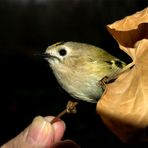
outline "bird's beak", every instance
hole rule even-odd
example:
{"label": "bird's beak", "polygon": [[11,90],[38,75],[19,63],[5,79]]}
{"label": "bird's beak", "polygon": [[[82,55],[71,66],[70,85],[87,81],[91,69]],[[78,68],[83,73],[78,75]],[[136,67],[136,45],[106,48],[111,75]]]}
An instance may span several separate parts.
{"label": "bird's beak", "polygon": [[48,59],[52,57],[49,53],[43,53],[41,56],[46,59]]}
{"label": "bird's beak", "polygon": [[52,57],[49,53],[38,53],[34,54],[34,55],[40,58],[43,58],[48,59]]}
{"label": "bird's beak", "polygon": [[46,52],[42,54],[43,55],[41,56],[47,60],[52,59],[58,59],[59,61],[59,58],[49,53],[46,53]]}
{"label": "bird's beak", "polygon": [[43,53],[35,54],[35,56],[39,56],[37,57],[47,60],[52,59],[56,59],[60,60],[55,56],[54,56],[49,53],[45,53],[47,52]]}

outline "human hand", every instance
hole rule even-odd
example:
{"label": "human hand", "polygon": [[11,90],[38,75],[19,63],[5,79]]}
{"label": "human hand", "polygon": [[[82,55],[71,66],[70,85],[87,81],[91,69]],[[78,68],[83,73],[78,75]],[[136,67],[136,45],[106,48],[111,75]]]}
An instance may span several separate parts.
{"label": "human hand", "polygon": [[[79,147],[78,145],[71,141],[70,140],[60,141],[63,136],[65,129],[65,123],[61,120],[58,117],[55,121],[55,117],[51,116],[45,117],[38,116],[36,117],[35,117],[32,123],[23,131],[17,136],[0,147],[3,148],[17,148],[15,147],[24,148],[58,148],[65,147],[63,148],[69,147],[74,148]],[[53,120],[54,118],[54,122],[52,123],[51,123]]]}

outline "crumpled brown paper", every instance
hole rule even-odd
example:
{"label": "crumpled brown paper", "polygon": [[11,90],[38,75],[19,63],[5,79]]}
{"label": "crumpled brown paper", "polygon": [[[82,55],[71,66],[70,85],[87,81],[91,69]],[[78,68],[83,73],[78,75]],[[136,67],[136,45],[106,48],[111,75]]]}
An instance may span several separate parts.
{"label": "crumpled brown paper", "polygon": [[116,22],[112,24],[107,26],[108,30],[118,43],[120,48],[128,54],[132,58],[134,65],[131,69],[125,72],[117,78],[115,82],[106,85],[106,90],[101,98],[97,104],[97,111],[108,128],[115,134],[124,142],[141,142],[148,141],[148,7],[143,10]]}

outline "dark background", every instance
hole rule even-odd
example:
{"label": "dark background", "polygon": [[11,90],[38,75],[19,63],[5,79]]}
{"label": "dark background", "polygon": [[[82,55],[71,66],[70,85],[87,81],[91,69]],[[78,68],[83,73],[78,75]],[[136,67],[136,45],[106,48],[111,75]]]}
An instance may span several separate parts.
{"label": "dark background", "polygon": [[[72,99],[58,84],[54,77],[45,60],[35,55],[37,53],[43,53],[48,46],[56,42],[73,40],[71,41],[86,42],[105,48],[109,52],[128,62],[128,58],[118,49],[118,45],[107,31],[105,26],[128,15],[130,15],[145,8],[148,4],[148,0],[0,0],[0,89],[0,145],[16,135],[26,127],[32,121],[33,117],[40,115],[44,116],[51,115],[56,115],[64,109],[68,100]],[[74,115],[66,115],[62,118],[66,123],[67,129],[63,139],[70,139],[74,140],[84,148],[95,147],[99,147],[100,144],[122,144],[119,139],[110,132],[105,126],[98,115],[96,115],[95,104],[92,104],[81,102],[78,108],[78,113]]]}

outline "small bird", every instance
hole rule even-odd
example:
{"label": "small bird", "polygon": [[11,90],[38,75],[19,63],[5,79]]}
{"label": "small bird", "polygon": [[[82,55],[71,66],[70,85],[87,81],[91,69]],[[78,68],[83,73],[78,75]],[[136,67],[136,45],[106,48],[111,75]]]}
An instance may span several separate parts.
{"label": "small bird", "polygon": [[76,99],[77,99],[93,103],[96,103],[99,99],[104,91],[104,87],[102,86],[100,82],[105,78],[109,78],[111,81],[117,73],[126,65],[124,62],[117,58],[109,54],[109,53],[102,49],[90,44],[69,41],[67,42],[60,42],[52,45],[47,48],[44,54],[46,60],[48,61],[51,68],[57,80],[63,89],[65,89],[70,95]]}

